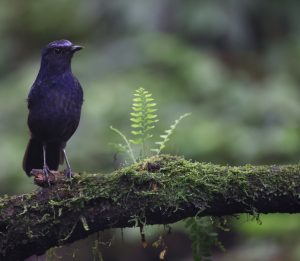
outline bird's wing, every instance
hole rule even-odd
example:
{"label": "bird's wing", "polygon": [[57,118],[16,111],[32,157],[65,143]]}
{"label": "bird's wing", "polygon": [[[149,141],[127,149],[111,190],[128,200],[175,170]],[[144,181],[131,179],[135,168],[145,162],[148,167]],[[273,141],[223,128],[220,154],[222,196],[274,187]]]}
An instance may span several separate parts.
{"label": "bird's wing", "polygon": [[34,104],[34,101],[37,101],[37,97],[39,92],[41,83],[39,81],[35,81],[32,86],[29,92],[27,100],[27,106],[29,110],[31,109]]}
{"label": "bird's wing", "polygon": [[81,97],[81,102],[80,100],[81,104],[84,102],[83,94],[83,91],[80,83],[76,77],[74,76],[75,85],[76,85],[78,90],[80,94],[79,96]]}

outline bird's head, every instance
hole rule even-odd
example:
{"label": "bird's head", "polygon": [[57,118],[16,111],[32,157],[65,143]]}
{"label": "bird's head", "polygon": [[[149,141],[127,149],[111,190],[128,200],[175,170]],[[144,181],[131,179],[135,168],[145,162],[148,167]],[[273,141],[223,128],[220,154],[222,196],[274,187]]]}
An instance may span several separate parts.
{"label": "bird's head", "polygon": [[71,61],[73,54],[77,51],[81,50],[83,47],[81,46],[72,44],[70,41],[66,40],[60,40],[49,43],[43,50],[42,53],[42,58],[41,67],[45,67],[43,69],[49,70],[53,72],[63,72],[71,68]]}

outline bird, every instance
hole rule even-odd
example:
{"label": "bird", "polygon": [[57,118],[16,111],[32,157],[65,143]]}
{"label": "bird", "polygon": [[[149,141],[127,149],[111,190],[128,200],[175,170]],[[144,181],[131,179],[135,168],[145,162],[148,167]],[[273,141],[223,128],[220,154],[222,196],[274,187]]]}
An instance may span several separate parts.
{"label": "bird", "polygon": [[79,124],[81,115],[81,109],[83,102],[83,91],[79,82],[72,72],[71,67],[71,61],[74,53],[84,48],[79,45],[75,45],[68,40],[57,40],[46,45],[42,50],[40,68],[36,78],[29,92],[27,100],[27,106],[29,111],[27,121],[30,132],[30,138],[23,159],[23,169],[29,177],[33,169],[42,169],[44,175],[49,184],[49,175],[53,174],[50,170],[58,170],[60,164],[66,163],[66,169],[63,171],[68,178],[72,179],[73,175],[71,167],[65,150],[67,142],[75,132]]}

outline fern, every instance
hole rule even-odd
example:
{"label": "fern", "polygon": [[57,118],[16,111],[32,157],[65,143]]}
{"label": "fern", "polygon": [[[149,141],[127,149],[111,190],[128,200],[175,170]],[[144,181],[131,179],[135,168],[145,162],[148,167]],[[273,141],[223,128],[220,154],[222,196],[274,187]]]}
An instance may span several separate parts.
{"label": "fern", "polygon": [[225,249],[218,239],[218,234],[215,229],[209,217],[195,217],[193,218],[188,218],[185,224],[189,231],[189,236],[192,242],[193,257],[195,261],[206,261],[211,260],[211,252],[213,247],[216,246],[223,250]]}
{"label": "fern", "polygon": [[[129,156],[134,164],[137,162],[137,157],[135,157],[134,152],[138,148],[143,147],[139,159],[144,158],[150,154],[146,147],[146,141],[153,137],[152,131],[155,127],[156,122],[158,122],[158,117],[156,114],[156,103],[155,103],[151,93],[141,87],[135,91],[134,96],[132,103],[132,109],[130,121],[131,121],[131,133],[133,136],[133,138],[129,140],[122,132],[115,128],[109,127],[120,136],[126,144],[116,144],[114,145],[118,152],[126,152]],[[170,140],[170,136],[171,136],[182,119],[183,119],[191,114],[187,113],[182,115],[171,125],[169,129],[165,131],[163,135],[160,135],[161,141],[155,142],[158,147],[150,150],[157,155],[166,147],[166,143]],[[132,149],[133,146],[135,150]]]}
{"label": "fern", "polygon": [[111,125],[110,128],[110,129],[117,133],[117,134],[121,136],[124,141],[126,145],[125,146],[121,144],[116,145],[119,147],[119,151],[123,151],[125,150],[127,152],[133,163],[136,163],[136,160],[131,147],[130,143],[126,137],[122,132],[117,129],[112,127]]}
{"label": "fern", "polygon": [[159,147],[156,149],[152,149],[151,151],[155,152],[157,156],[158,155],[159,155],[164,148],[165,148],[166,144],[170,139],[170,137],[174,132],[178,124],[186,117],[191,115],[191,113],[187,113],[183,115],[182,115],[177,119],[174,122],[170,127],[170,128],[164,131],[165,134],[159,136],[162,138],[162,141],[156,142],[154,143],[157,144]]}
{"label": "fern", "polygon": [[153,102],[152,94],[147,91],[143,88],[139,88],[139,89],[135,91],[133,100],[131,118],[130,118],[132,130],[131,133],[133,134],[134,138],[129,141],[136,145],[142,144],[142,157],[145,157],[146,153],[146,141],[152,137],[151,130],[155,127],[155,123],[158,122],[157,115],[154,113],[158,110],[155,108],[157,104]]}

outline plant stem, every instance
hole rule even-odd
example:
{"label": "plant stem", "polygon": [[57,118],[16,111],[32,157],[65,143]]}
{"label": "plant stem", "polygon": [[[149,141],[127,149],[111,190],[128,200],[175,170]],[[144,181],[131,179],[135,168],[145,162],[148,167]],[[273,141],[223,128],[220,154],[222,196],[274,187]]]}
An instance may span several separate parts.
{"label": "plant stem", "polygon": [[129,142],[125,135],[120,131],[119,130],[114,128],[111,125],[110,128],[122,137],[126,144],[128,148],[127,154],[128,152],[128,154],[131,158],[133,162],[133,163],[137,163],[137,162],[134,156],[133,151]]}

